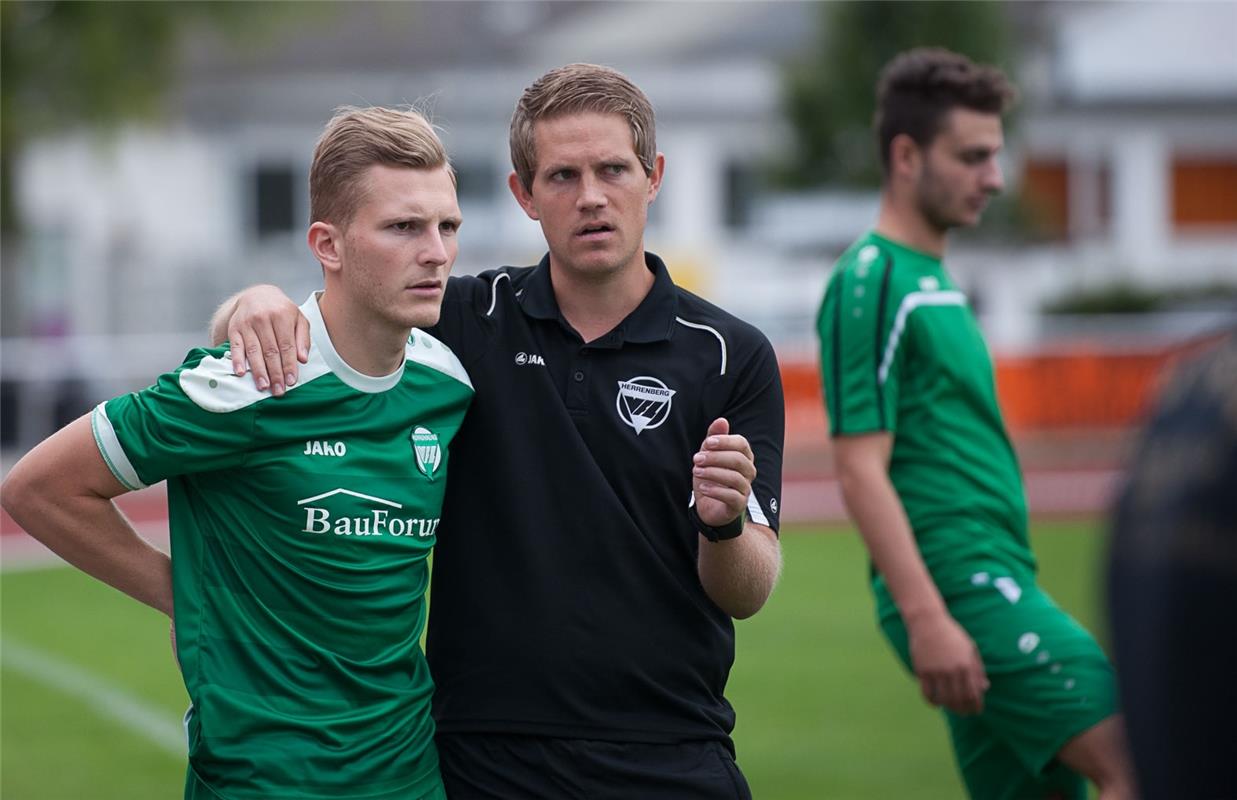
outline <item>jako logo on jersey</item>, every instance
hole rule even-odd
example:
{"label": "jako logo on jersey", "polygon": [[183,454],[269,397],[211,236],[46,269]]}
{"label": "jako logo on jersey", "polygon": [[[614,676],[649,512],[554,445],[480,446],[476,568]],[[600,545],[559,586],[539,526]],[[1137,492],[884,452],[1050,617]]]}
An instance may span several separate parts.
{"label": "jako logo on jersey", "polygon": [[676,390],[671,390],[659,379],[648,376],[641,376],[618,382],[618,393],[616,399],[616,408],[621,420],[635,430],[638,435],[645,430],[659,427],[668,417]]}
{"label": "jako logo on jersey", "polygon": [[323,455],[340,457],[345,455],[347,450],[345,443],[341,441],[332,443],[326,441],[315,440],[311,441],[307,441],[303,455]]}
{"label": "jako logo on jersey", "polygon": [[434,480],[435,473],[441,461],[441,448],[437,434],[423,427],[417,426],[411,434],[411,440],[418,469],[430,481]]}
{"label": "jako logo on jersey", "polygon": [[[298,505],[303,506],[306,514],[302,532],[312,534],[333,533],[337,536],[413,536],[424,538],[434,535],[440,518],[424,519],[392,516],[392,509],[398,510],[404,508],[400,503],[340,488],[336,489],[298,501]],[[331,510],[316,504],[338,494],[366,501],[383,507],[371,509],[366,516],[332,515]]]}
{"label": "jako logo on jersey", "polygon": [[529,365],[545,365],[544,359],[539,354],[531,354],[523,352],[518,352],[515,357],[515,363],[520,366]]}

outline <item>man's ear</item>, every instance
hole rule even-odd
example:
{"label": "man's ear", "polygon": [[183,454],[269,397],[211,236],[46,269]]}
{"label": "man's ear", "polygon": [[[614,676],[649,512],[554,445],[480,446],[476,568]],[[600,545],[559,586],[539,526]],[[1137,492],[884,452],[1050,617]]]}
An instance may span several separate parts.
{"label": "man's ear", "polygon": [[665,163],[664,155],[658,151],[654,161],[653,168],[649,174],[650,187],[648,197],[648,202],[652,203],[655,199],[659,191],[662,181],[664,175]]}
{"label": "man's ear", "polygon": [[530,219],[535,220],[539,220],[539,215],[533,203],[531,192],[525,189],[517,173],[513,171],[508,176],[508,185],[510,190],[518,203]]}
{"label": "man's ear", "polygon": [[332,224],[321,221],[315,221],[308,230],[307,239],[310,250],[326,271],[331,272],[338,272],[342,267],[341,251],[342,247],[342,230]]}
{"label": "man's ear", "polygon": [[890,173],[892,177],[913,180],[917,179],[922,166],[923,153],[919,146],[911,136],[905,133],[894,136],[890,143]]}

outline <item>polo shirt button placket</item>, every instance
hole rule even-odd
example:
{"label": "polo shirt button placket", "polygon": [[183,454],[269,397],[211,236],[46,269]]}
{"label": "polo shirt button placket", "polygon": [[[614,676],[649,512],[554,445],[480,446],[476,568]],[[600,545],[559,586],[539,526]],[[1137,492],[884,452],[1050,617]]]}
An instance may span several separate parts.
{"label": "polo shirt button placket", "polygon": [[566,396],[568,409],[574,411],[586,411],[588,406],[588,385],[586,381],[586,372],[582,364],[578,362],[571,364],[570,379],[567,388]]}

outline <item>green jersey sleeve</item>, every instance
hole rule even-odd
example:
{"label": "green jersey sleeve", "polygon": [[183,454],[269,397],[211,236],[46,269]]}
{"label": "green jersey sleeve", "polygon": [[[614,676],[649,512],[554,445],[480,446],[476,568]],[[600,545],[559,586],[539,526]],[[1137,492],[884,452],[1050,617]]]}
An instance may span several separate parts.
{"label": "green jersey sleeve", "polygon": [[867,245],[843,256],[830,279],[817,321],[823,386],[831,434],[835,436],[883,431],[895,432],[901,360],[897,351],[885,352],[891,322],[888,311],[893,260],[874,245]]}
{"label": "green jersey sleeve", "polygon": [[101,403],[92,412],[91,422],[96,443],[114,476],[128,489],[136,490],[173,476],[224,469],[242,464],[254,441],[258,402],[270,395],[253,388],[251,379],[234,377],[224,348],[192,350],[178,369],[161,376],[152,387]]}

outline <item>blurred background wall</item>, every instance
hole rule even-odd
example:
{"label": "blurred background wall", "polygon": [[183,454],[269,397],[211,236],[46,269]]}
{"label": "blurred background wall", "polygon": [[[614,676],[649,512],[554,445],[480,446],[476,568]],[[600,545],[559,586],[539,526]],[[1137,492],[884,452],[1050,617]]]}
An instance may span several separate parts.
{"label": "blurred background wall", "polygon": [[[1235,320],[1237,291],[1237,5],[1230,2],[815,3],[777,2],[64,3],[5,0],[3,10],[3,239],[0,320],[0,442],[6,462],[97,401],[148,383],[204,339],[208,316],[224,297],[254,282],[276,282],[297,301],[320,284],[320,271],[305,247],[308,165],[313,143],[335,106],[416,103],[439,124],[457,167],[465,223],[457,272],[537,261],[544,241],[507,193],[506,126],[516,97],[547,68],[573,61],[605,62],[629,74],[653,100],[668,175],[651,215],[647,246],[665,257],[678,281],[763,328],[782,357],[790,417],[787,476],[811,481],[830,474],[815,362],[814,318],[831,262],[875,217],[878,175],[869,124],[876,71],[895,52],[916,44],[942,44],[1009,69],[1023,96],[1007,127],[1006,194],[976,231],[958,232],[948,260],[981,318],[997,361],[1003,403],[1028,468],[1111,467],[1163,362]],[[800,501],[817,516],[838,511],[806,484]]]}

